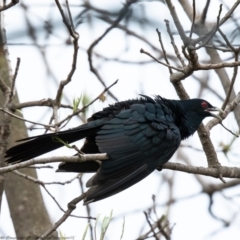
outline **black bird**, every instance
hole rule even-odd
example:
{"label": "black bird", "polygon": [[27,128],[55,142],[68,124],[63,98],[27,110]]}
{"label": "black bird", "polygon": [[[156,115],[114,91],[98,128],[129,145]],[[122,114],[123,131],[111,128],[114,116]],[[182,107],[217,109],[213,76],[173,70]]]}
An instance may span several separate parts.
{"label": "black bird", "polygon": [[90,188],[87,193],[84,203],[86,204],[106,198],[126,189],[143,179],[156,169],[158,169],[169,160],[180,145],[181,140],[186,139],[195,132],[204,118],[211,116],[221,118],[209,111],[221,111],[221,109],[214,107],[208,102],[202,99],[180,100],[168,100],[158,96],[153,99],[143,94],[141,99],[129,100],[115,103],[94,114],[89,118],[87,123],[69,130],[26,138],[17,141],[27,141],[11,148],[6,151],[7,162],[10,163],[22,162],[63,146],[60,141],[56,141],[56,137],[67,143],[71,143],[80,139],[86,138],[85,142],[80,151],[87,153],[107,153],[109,159],[102,161],[90,161],[74,163],[60,163],[58,171],[75,172],[97,172],[94,176],[88,180],[86,186]]}

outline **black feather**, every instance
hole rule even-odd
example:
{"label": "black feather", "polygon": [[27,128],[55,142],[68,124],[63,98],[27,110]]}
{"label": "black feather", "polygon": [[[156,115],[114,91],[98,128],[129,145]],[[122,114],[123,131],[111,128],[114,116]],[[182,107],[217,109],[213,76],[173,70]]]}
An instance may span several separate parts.
{"label": "black feather", "polygon": [[86,195],[85,204],[106,198],[123,190],[142,180],[152,172],[157,169],[169,160],[177,149],[181,141],[194,133],[204,118],[209,116],[213,116],[209,111],[215,109],[211,104],[206,101],[201,99],[183,100],[168,100],[158,96],[153,99],[145,95],[141,95],[143,98],[125,101],[116,103],[94,114],[89,118],[87,123],[72,129],[60,132],[27,138],[18,141],[26,141],[7,150],[6,153],[7,162],[12,164],[18,162],[22,162],[63,146],[60,140],[70,143],[86,137],[85,142],[81,149],[85,153],[107,153],[109,159],[102,161],[93,161],[74,163],[60,163],[58,171],[75,172],[97,172],[87,183],[87,187],[90,187]]}

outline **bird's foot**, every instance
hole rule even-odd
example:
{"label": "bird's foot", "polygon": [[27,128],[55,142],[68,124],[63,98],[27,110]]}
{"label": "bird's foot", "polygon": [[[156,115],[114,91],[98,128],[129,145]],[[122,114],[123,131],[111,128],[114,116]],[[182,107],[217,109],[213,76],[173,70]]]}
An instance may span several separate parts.
{"label": "bird's foot", "polygon": [[161,166],[157,166],[156,170],[161,171],[162,171],[163,167],[163,165],[159,165]]}

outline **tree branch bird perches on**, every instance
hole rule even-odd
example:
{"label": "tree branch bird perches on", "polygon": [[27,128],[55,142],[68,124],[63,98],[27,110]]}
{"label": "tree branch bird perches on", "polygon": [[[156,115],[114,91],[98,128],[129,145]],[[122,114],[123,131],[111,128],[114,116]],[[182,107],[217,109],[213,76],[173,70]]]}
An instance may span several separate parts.
{"label": "tree branch bird perches on", "polygon": [[92,161],[69,163],[60,163],[58,171],[73,172],[97,172],[94,176],[87,181],[86,186],[90,188],[87,192],[84,202],[86,204],[103,199],[118,193],[124,190],[145,178],[156,169],[158,169],[169,160],[180,145],[181,140],[186,139],[195,132],[204,118],[209,116],[220,118],[219,116],[212,113],[209,111],[221,111],[221,109],[214,107],[208,102],[202,99],[178,100],[168,100],[156,95],[154,99],[144,95],[140,99],[130,100],[115,103],[94,114],[89,118],[87,123],[69,130],[26,138],[17,141],[27,141],[11,148],[6,151],[7,162],[11,164],[28,160],[63,146],[62,141],[56,141],[56,138],[60,139],[65,142],[70,143],[81,139],[86,138],[81,151],[87,154],[100,153],[107,153],[109,159],[102,161]]}

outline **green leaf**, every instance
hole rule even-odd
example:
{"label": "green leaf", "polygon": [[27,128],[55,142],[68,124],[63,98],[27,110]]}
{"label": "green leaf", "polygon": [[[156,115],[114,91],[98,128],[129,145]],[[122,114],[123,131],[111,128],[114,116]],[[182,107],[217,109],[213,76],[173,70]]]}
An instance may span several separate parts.
{"label": "green leaf", "polygon": [[95,224],[94,228],[95,240],[97,240],[97,236],[96,229],[98,221],[101,215],[102,214],[98,214],[96,218]]}
{"label": "green leaf", "polygon": [[122,239],[124,233],[125,223],[125,217],[123,217],[122,231],[120,238],[120,240]]}
{"label": "green leaf", "polygon": [[104,217],[101,227],[101,231],[100,240],[103,240],[106,232],[110,223],[110,222],[113,218],[112,217],[113,210],[112,209],[109,217]]}
{"label": "green leaf", "polygon": [[62,240],[66,240],[66,237],[61,231],[60,229],[59,232],[60,238],[58,239]]}
{"label": "green leaf", "polygon": [[81,96],[77,98],[74,97],[73,100],[73,110],[74,112],[77,111],[78,108],[82,98],[82,96]]}
{"label": "green leaf", "polygon": [[89,226],[89,225],[88,223],[84,231],[82,238],[82,240],[86,240],[85,239]]}
{"label": "green leaf", "polygon": [[56,142],[62,143],[64,147],[65,146],[69,148],[72,148],[68,143],[63,141],[62,139],[57,136],[53,136],[55,137],[52,137],[52,140]]}

